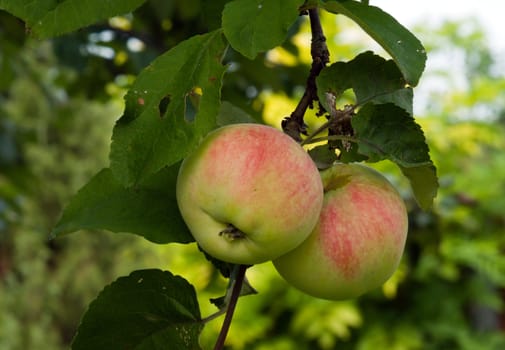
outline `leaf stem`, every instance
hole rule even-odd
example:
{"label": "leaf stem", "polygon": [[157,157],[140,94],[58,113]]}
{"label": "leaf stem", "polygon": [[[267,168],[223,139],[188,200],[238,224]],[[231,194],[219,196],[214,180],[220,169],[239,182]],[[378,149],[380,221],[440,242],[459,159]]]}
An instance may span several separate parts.
{"label": "leaf stem", "polygon": [[318,134],[319,134],[329,127],[331,123],[330,121],[327,121],[317,129],[300,143],[301,146],[309,144],[316,142],[314,141],[313,141]]}
{"label": "leaf stem", "polygon": [[335,140],[346,141],[356,143],[360,142],[360,140],[352,136],[338,135],[330,135],[332,136],[312,137],[311,136],[310,141],[308,138],[304,140],[303,145],[310,144],[326,141],[337,141]]}
{"label": "leaf stem", "polygon": [[387,155],[387,152],[382,149],[377,145],[367,140],[358,138],[354,136],[338,135],[329,135],[331,136],[316,137],[312,137],[310,140],[306,139],[303,144],[310,144],[325,141],[336,141],[336,140],[352,142],[357,144],[362,143],[374,149],[379,153],[382,155]]}
{"label": "leaf stem", "polygon": [[[334,106],[330,106],[331,110],[329,112],[330,116],[327,122],[323,124],[311,134],[307,136],[304,140],[300,142],[301,146],[313,143],[318,141],[314,141],[316,136],[322,132],[327,129],[334,128],[338,127],[341,123],[349,122],[351,117],[354,112],[355,106],[349,105],[345,109],[341,110],[335,110]],[[330,138],[325,138],[328,140],[333,140]],[[316,138],[319,140],[322,138]]]}
{"label": "leaf stem", "polygon": [[295,109],[290,116],[285,118],[282,122],[282,127],[284,132],[299,142],[302,140],[300,134],[306,134],[306,126],[304,122],[304,116],[308,108],[312,106],[314,101],[318,101],[316,79],[319,74],[329,61],[329,53],[320,20],[319,13],[317,8],[308,9],[312,35],[311,48],[312,63],[310,72],[306,84],[306,88],[304,94]]}
{"label": "leaf stem", "polygon": [[225,318],[222,325],[221,330],[213,350],[223,350],[224,344],[231,322],[238,299],[239,298],[243,282],[245,277],[245,273],[248,266],[246,265],[235,265],[231,278],[232,283],[231,290],[231,294],[228,303],[226,311]]}
{"label": "leaf stem", "polygon": [[226,312],[226,308],[223,308],[212,314],[206,317],[201,320],[201,323],[205,324],[217,318],[222,315]]}

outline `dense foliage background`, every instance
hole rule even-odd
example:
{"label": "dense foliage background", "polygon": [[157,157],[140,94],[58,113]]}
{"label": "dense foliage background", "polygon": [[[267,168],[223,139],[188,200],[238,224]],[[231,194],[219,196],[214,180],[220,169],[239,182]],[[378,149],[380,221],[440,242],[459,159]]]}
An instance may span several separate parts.
{"label": "dense foliage background", "polygon": [[[138,72],[155,57],[184,39],[216,25],[211,2],[150,0],[132,15],[122,16],[52,40],[37,40],[27,36],[23,22],[0,10],[0,349],[66,349],[88,304],[105,285],[135,269],[160,267],[185,276],[197,289],[204,316],[216,310],[207,300],[221,295],[227,284],[193,245],[159,246],[138,237],[104,232],[82,233],[48,241],[48,235],[69,199],[98,169],[105,166],[113,124],[122,113],[122,96]],[[499,66],[499,57],[488,46],[479,25],[470,20],[431,28],[412,29],[426,45],[431,62],[443,62],[427,71],[420,89],[418,122],[423,126],[442,185],[432,211],[420,211],[396,167],[388,163],[377,164],[402,190],[409,206],[411,223],[406,253],[398,272],[380,289],[357,300],[338,302],[317,300],[297,292],[280,279],[269,264],[254,266],[247,276],[260,294],[241,298],[228,339],[229,349],[505,349],[505,198],[505,138],[505,101],[503,95],[505,76]],[[301,18],[286,44],[251,61],[228,51],[229,73],[225,76],[223,98],[246,110],[254,118],[277,126],[293,109],[304,87],[310,62],[307,20]],[[346,20],[323,17],[323,25],[333,59],[349,59],[370,45],[359,36],[348,35],[359,30]],[[221,326],[220,319],[207,324],[201,339],[203,349],[211,347]],[[457,61],[462,70],[456,75],[446,73]],[[315,115],[308,122],[317,123]]]}

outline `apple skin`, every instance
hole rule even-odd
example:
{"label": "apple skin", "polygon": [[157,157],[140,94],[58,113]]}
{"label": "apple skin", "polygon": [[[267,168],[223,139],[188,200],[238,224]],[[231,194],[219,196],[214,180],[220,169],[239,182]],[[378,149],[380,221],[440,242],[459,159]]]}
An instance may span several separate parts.
{"label": "apple skin", "polygon": [[293,249],[308,237],[318,220],[323,201],[323,187],[317,167],[304,149],[292,139],[279,130],[269,126],[257,124],[235,124],[222,127],[211,132],[201,143],[196,150],[183,161],[178,175],[176,193],[178,205],[183,218],[198,244],[209,254],[223,261],[239,264],[257,264],[271,260]]}
{"label": "apple skin", "polygon": [[397,268],[404,250],[408,229],[408,216],[404,202],[395,188],[378,172],[368,167],[358,164],[338,164],[321,172],[321,176],[325,191],[324,202],[319,221],[309,238],[295,249],[273,261],[275,267],[282,277],[293,286],[307,294],[323,299],[338,300],[354,298],[380,286],[392,275]]}

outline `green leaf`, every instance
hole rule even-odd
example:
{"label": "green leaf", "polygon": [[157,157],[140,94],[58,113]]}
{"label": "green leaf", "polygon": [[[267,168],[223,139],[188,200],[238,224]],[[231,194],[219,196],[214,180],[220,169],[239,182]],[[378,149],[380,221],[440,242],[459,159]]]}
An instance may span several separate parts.
{"label": "green leaf", "polygon": [[203,326],[200,320],[200,311],[194,287],[180,276],[175,276],[169,272],[155,269],[134,271],[127,277],[121,277],[105,288],[90,305],[82,320],[72,344],[72,350],[90,350],[132,349],[139,350],[190,349],[199,349],[198,338]]}
{"label": "green leaf", "polygon": [[300,0],[236,0],[226,4],[222,16],[222,24],[224,33],[230,44],[234,49],[249,59],[254,59],[258,53],[266,51],[280,45],[286,38],[289,29],[299,16],[299,8],[304,2]]}
{"label": "green leaf", "polygon": [[436,169],[429,156],[429,149],[426,143],[423,131],[411,116],[407,112],[391,103],[378,105],[368,103],[353,117],[352,124],[359,146],[359,153],[368,157],[368,161],[373,162],[388,159],[396,163],[410,182],[415,196],[420,206],[424,209],[428,209],[432,204],[438,190],[438,180],[436,174]]}
{"label": "green leaf", "polygon": [[229,124],[246,123],[257,123],[253,117],[240,108],[227,101],[223,101],[220,108],[219,113],[217,117],[217,125],[224,126]]}
{"label": "green leaf", "polygon": [[204,1],[202,4],[203,14],[203,18],[207,25],[210,30],[214,30],[220,28],[221,28],[221,20],[222,14],[225,4],[232,0],[213,0],[211,1]]}
{"label": "green leaf", "polygon": [[337,100],[347,89],[352,89],[357,99],[356,103],[361,105],[367,102],[372,101],[377,104],[391,102],[404,109],[412,115],[413,111],[413,95],[412,88],[406,87],[406,82],[394,61],[385,59],[368,51],[357,56],[352,60],[348,62],[337,62],[323,69],[316,80],[319,99],[326,109],[330,111],[325,94],[329,92],[336,96]]}
{"label": "green leaf", "polygon": [[338,160],[335,150],[330,148],[328,144],[320,145],[313,148],[308,151],[308,153],[316,165],[318,169],[322,170],[330,167],[334,162]]}
{"label": "green leaf", "polygon": [[[216,298],[210,298],[210,302],[214,305],[220,310],[224,310],[228,307],[231,294],[231,292],[236,282],[236,272],[239,265],[233,265],[234,269],[231,276],[229,285],[228,286],[226,295]],[[239,297],[250,295],[259,294],[256,290],[250,283],[246,277],[244,277],[239,294]]]}
{"label": "green leaf", "polygon": [[28,0],[0,0],[0,9],[3,9],[20,18],[26,22],[29,29],[35,36],[42,38],[46,38],[70,32],[113,16],[119,15],[131,12],[143,4],[146,0],[88,0],[84,1],[80,0],[42,0],[38,1]]}
{"label": "green leaf", "polygon": [[175,242],[186,243],[194,241],[179,212],[175,195],[175,189],[179,163],[162,170],[137,187],[133,188],[126,188],[117,182],[110,169],[104,169],[94,176],[72,199],[64,211],[61,218],[53,230],[52,235],[59,236],[82,229],[103,229],[115,232],[127,232],[136,234],[156,243],[162,243]]}
{"label": "green leaf", "polygon": [[416,86],[424,70],[427,57],[425,49],[419,40],[407,29],[399,23],[391,16],[377,7],[350,0],[342,1],[326,1],[321,3],[321,7],[332,13],[345,15],[355,22],[387,51],[395,61],[406,80],[412,86]]}
{"label": "green leaf", "polygon": [[220,31],[215,31],[207,34],[195,36],[183,42],[159,57],[141,72],[125,97],[125,112],[114,128],[110,157],[112,171],[121,183],[128,186],[135,184],[164,167],[173,164],[182,159],[192,150],[209,131],[216,127],[216,117],[219,113],[221,84],[225,68],[220,62],[225,50],[225,45]]}
{"label": "green leaf", "polygon": [[427,210],[432,206],[434,197],[436,197],[438,188],[438,183],[435,166],[432,164],[428,165],[411,167],[406,167],[400,166],[402,173],[409,179],[417,202],[422,209]]}

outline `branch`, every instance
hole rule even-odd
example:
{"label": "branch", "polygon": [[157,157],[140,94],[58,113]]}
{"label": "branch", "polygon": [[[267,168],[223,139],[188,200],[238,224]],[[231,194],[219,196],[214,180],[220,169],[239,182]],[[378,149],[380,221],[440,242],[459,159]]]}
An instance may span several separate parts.
{"label": "branch", "polygon": [[230,327],[233,315],[242,287],[243,282],[245,277],[245,273],[248,266],[246,265],[237,265],[233,272],[235,272],[234,276],[232,274],[232,280],[234,278],[232,289],[226,312],[225,318],[222,325],[221,330],[213,350],[219,350],[223,349],[225,340]]}
{"label": "branch", "polygon": [[317,7],[308,10],[312,34],[311,49],[312,63],[310,73],[306,83],[306,88],[304,94],[295,109],[290,116],[285,118],[282,122],[282,127],[284,132],[299,142],[302,140],[300,134],[306,135],[306,126],[304,122],[304,116],[308,108],[313,108],[313,101],[318,101],[317,93],[316,78],[329,61],[329,52],[326,43],[326,39],[323,32]]}

